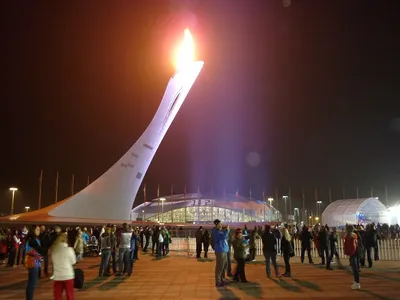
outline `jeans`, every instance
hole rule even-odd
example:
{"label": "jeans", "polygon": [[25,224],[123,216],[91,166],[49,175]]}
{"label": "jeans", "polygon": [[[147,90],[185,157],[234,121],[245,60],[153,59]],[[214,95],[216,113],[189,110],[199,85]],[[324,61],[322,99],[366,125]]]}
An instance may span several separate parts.
{"label": "jeans", "polygon": [[276,260],[277,254],[276,252],[272,252],[264,251],[264,256],[266,260],[266,272],[268,277],[272,276],[271,275],[271,271],[270,266],[271,260],[273,265],[274,267],[276,277],[277,276],[279,275],[279,271],[278,266]]}
{"label": "jeans", "polygon": [[336,257],[337,265],[338,263],[339,267],[342,267],[340,260],[339,254],[336,248],[333,248],[333,251],[332,249],[330,255],[329,259],[330,263],[332,262],[333,258],[334,255]]}
{"label": "jeans", "polygon": [[351,267],[353,272],[354,280],[357,283],[359,283],[359,260],[357,255],[354,255],[349,258]]}
{"label": "jeans", "polygon": [[200,258],[201,256],[202,247],[202,243],[200,242],[196,242],[196,258]]}
{"label": "jeans", "polygon": [[305,251],[307,251],[309,263],[312,263],[313,262],[311,254],[311,247],[309,246],[302,246],[301,251],[301,262],[304,262],[305,255]]}
{"label": "jeans", "polygon": [[147,252],[148,250],[150,240],[150,236],[146,235],[145,238],[146,240],[145,245],[143,249],[144,252]]}
{"label": "jeans", "polygon": [[231,253],[229,250],[227,253],[227,266],[226,268],[227,276],[232,276],[231,263]]}
{"label": "jeans", "polygon": [[216,261],[215,276],[216,284],[222,284],[225,277],[225,275],[227,267],[227,253],[215,253]]}
{"label": "jeans", "polygon": [[203,245],[204,249],[204,258],[207,258],[208,257],[208,253],[209,245],[208,243],[204,243]]}
{"label": "jeans", "polygon": [[250,261],[253,261],[255,259],[256,255],[256,248],[250,248]]}
{"label": "jeans", "polygon": [[9,251],[8,264],[8,266],[13,267],[15,262],[16,256],[18,250],[15,248],[14,248]]}
{"label": "jeans", "polygon": [[245,275],[245,259],[243,258],[239,258],[241,259],[236,259],[237,265],[236,272],[234,276],[235,280],[237,280],[238,282],[239,278],[242,282],[246,282],[247,281]]}
{"label": "jeans", "polygon": [[48,273],[48,268],[49,258],[47,250],[44,251],[46,251],[46,255],[43,256],[44,272],[45,276],[46,276],[50,275]]}
{"label": "jeans", "polygon": [[109,265],[111,253],[111,249],[102,249],[101,252],[101,261],[99,271],[99,275],[101,276],[104,269],[104,272],[108,274],[109,269]]}
{"label": "jeans", "polygon": [[168,253],[169,255],[169,243],[164,241],[163,244],[163,256],[167,255]]}
{"label": "jeans", "polygon": [[67,300],[74,300],[74,279],[70,279],[72,280],[58,281],[54,281],[53,284],[54,296],[54,300],[62,300],[62,294],[65,289]]}
{"label": "jeans", "polygon": [[323,265],[325,264],[325,260],[326,258],[327,267],[330,267],[330,262],[329,257],[330,257],[329,253],[329,249],[325,247],[320,249],[321,260],[322,260],[321,264]]}
{"label": "jeans", "polygon": [[[115,250],[111,250],[110,261],[112,260],[112,268],[114,274],[117,273],[116,262],[116,250],[114,249]],[[109,263],[108,268],[108,272],[110,268],[110,266],[111,264]]]}
{"label": "jeans", "polygon": [[290,255],[287,251],[283,251],[283,256],[285,264],[285,274],[289,275],[290,277],[291,273],[290,259]]}
{"label": "jeans", "polygon": [[39,269],[37,268],[29,268],[28,271],[28,281],[26,289],[26,300],[33,300],[34,292],[38,280],[39,274]]}
{"label": "jeans", "polygon": [[129,274],[131,274],[131,270],[130,253],[130,248],[119,248],[119,274],[123,274],[123,264],[125,264],[125,271]]}

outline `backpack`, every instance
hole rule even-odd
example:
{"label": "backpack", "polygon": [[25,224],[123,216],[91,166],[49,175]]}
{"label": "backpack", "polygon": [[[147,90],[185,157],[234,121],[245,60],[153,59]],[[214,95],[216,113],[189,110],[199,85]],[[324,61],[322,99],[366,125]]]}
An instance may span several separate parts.
{"label": "backpack", "polygon": [[344,243],[344,254],[350,257],[356,254],[357,248],[358,243],[357,234],[349,235],[348,234],[345,236]]}

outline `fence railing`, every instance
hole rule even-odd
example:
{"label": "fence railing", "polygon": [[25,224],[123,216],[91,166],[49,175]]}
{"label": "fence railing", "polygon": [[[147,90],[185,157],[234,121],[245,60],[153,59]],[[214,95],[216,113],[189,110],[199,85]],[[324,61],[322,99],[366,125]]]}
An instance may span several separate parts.
{"label": "fence railing", "polygon": [[[381,240],[378,247],[379,259],[389,261],[400,260],[400,239],[388,239],[386,240]],[[186,253],[189,255],[196,253],[196,238],[181,238],[175,237],[172,242],[169,246],[170,250],[175,251],[179,253]],[[295,238],[294,243],[295,256],[300,257],[301,253],[301,241]],[[340,258],[346,258],[343,251],[343,240],[341,238],[338,242],[338,250]],[[259,238],[256,242],[256,255],[263,255],[262,248],[262,243]],[[313,242],[311,248],[311,256],[314,258],[319,257],[319,254]],[[209,254],[214,252],[210,245],[209,250]],[[374,258],[374,249],[371,254]]]}

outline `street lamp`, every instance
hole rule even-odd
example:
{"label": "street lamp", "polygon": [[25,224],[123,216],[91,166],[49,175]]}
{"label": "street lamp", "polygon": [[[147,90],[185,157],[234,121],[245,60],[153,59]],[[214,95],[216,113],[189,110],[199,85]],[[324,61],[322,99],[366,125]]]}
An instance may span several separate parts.
{"label": "street lamp", "polygon": [[320,206],[322,203],[322,201],[317,201],[317,216],[321,215],[320,214]]}
{"label": "street lamp", "polygon": [[28,212],[30,208],[31,207],[27,206],[25,208],[25,212]]}
{"label": "street lamp", "polygon": [[272,206],[272,201],[275,199],[271,198],[268,198],[269,204],[271,208]]}
{"label": "street lamp", "polygon": [[164,223],[164,218],[163,211],[164,213],[163,206],[165,204],[163,204],[166,199],[164,198],[159,198],[159,199],[162,203],[162,223]]}
{"label": "street lamp", "polygon": [[285,201],[285,218],[287,221],[287,201],[286,201],[288,198],[288,196],[284,196],[282,197]]}
{"label": "street lamp", "polygon": [[11,211],[11,215],[13,215],[14,211],[14,204],[15,192],[19,190],[18,189],[14,187],[10,187],[9,189],[12,193],[12,198]]}

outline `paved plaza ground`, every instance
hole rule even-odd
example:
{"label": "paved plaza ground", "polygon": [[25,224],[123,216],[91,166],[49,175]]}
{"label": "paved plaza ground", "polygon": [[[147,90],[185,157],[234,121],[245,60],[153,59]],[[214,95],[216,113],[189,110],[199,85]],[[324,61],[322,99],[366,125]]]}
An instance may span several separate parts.
{"label": "paved plaza ground", "polygon": [[[198,261],[194,258],[171,253],[168,257],[158,260],[154,259],[149,255],[141,255],[139,261],[135,265],[134,274],[130,277],[98,277],[98,270],[99,258],[86,258],[78,266],[85,271],[85,287],[81,290],[76,290],[75,299],[117,299],[121,300],[134,299],[268,299],[382,299],[400,299],[400,262],[393,262],[383,261],[377,262],[373,269],[363,269],[361,277],[361,291],[351,291],[352,276],[349,270],[340,270],[328,271],[317,265],[301,264],[295,258],[292,264],[292,274],[293,278],[280,280],[268,279],[265,274],[265,266],[262,257],[257,257],[257,261],[246,265],[247,278],[251,283],[246,284],[232,283],[223,288],[215,288],[214,271],[215,262],[211,259]],[[24,299],[27,276],[27,272],[22,266],[15,268],[0,267],[0,299]],[[40,300],[53,299],[52,292],[52,281],[44,277],[40,282],[35,294],[35,299]]]}

